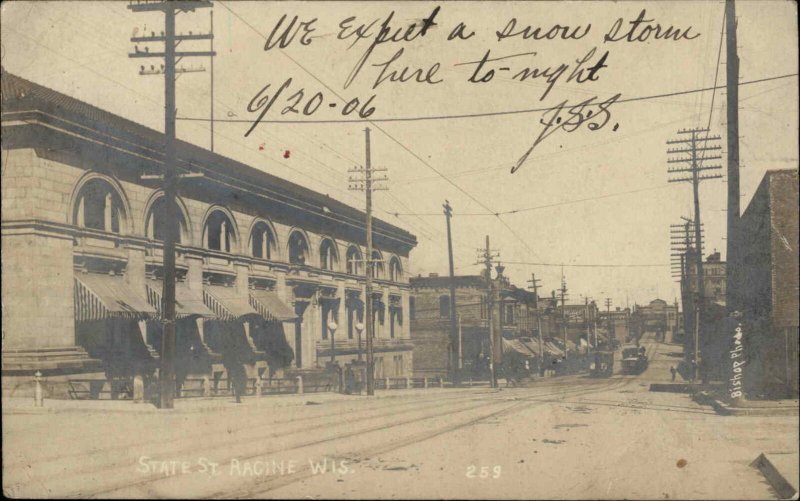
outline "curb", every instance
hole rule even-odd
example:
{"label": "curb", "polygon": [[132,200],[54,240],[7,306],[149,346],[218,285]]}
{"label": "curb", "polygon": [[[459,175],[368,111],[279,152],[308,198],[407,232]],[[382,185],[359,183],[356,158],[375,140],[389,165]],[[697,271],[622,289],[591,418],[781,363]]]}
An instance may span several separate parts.
{"label": "curb", "polygon": [[798,492],[776,468],[765,454],[761,453],[750,465],[760,471],[781,499],[796,499]]}

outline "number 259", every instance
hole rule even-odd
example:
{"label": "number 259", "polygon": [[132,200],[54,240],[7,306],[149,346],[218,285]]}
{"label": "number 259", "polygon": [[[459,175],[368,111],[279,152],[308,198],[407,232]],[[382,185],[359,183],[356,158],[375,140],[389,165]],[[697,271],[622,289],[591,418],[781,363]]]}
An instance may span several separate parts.
{"label": "number 259", "polygon": [[501,472],[501,465],[496,465],[491,468],[487,466],[483,466],[479,467],[472,465],[467,466],[466,478],[477,478],[484,479],[491,478],[495,479],[500,478]]}

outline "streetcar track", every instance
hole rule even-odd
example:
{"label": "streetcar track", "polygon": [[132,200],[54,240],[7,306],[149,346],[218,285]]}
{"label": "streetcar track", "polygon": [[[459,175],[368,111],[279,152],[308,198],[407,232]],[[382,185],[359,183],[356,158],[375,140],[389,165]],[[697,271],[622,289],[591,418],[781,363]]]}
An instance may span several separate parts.
{"label": "streetcar track", "polygon": [[[538,407],[550,402],[537,400],[535,396],[530,398],[520,398],[506,408],[464,422],[446,426],[440,429],[427,431],[411,436],[363,450],[346,454],[347,458],[352,459],[365,460],[375,455],[382,454],[433,438],[463,428],[477,424],[487,419],[499,417],[534,406]],[[227,492],[223,493],[219,492],[205,497],[212,499],[252,497],[261,497],[267,492],[310,478],[313,474],[310,467],[304,467],[299,471],[291,476],[274,477],[266,479],[262,483],[270,484],[269,488],[256,491],[248,490],[243,490],[232,494]],[[577,391],[587,394],[613,389],[617,386],[622,387],[628,384],[628,380],[623,380],[602,388]]]}
{"label": "streetcar track", "polygon": [[[303,443],[290,445],[270,450],[260,451],[256,454],[244,456],[239,455],[227,456],[216,461],[221,464],[236,459],[244,461],[262,456],[266,454],[272,454],[300,449],[349,437],[382,430],[426,420],[474,410],[482,407],[500,404],[509,402],[505,399],[499,400],[495,398],[490,401],[469,407],[452,410],[441,413],[426,415],[408,420],[390,423],[383,423],[373,427],[345,433],[336,434],[319,439],[311,440]],[[67,497],[83,496],[92,497],[130,488],[167,481],[183,476],[183,473],[175,476],[151,478],[145,478],[138,482],[127,483],[109,488],[105,488],[88,493],[84,491]],[[616,384],[604,385],[600,388],[567,390],[543,395],[539,397],[568,394],[605,391]],[[291,434],[279,433],[272,435],[284,437],[307,431],[306,429]],[[427,407],[426,409],[438,408],[449,404]],[[483,400],[480,398],[467,398],[467,400]],[[187,474],[196,473],[198,470],[192,470]],[[518,400],[528,400],[519,397]],[[234,445],[229,442],[227,446]]]}

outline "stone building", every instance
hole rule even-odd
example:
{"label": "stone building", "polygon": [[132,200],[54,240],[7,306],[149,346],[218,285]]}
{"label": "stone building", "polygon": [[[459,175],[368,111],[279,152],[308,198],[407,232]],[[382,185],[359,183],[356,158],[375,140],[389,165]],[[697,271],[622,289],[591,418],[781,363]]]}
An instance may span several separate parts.
{"label": "stone building", "polygon": [[[428,277],[412,277],[410,281],[412,305],[410,311],[411,333],[414,348],[414,377],[448,377],[450,336],[451,331],[449,277],[442,277],[431,273]],[[488,376],[489,340],[489,321],[486,277],[481,275],[454,276],[457,320],[461,338],[460,366],[464,377],[480,378]],[[498,275],[492,281],[495,295],[493,319],[494,329],[498,333],[494,350],[496,364],[502,362],[503,340],[534,336],[535,322],[533,294],[511,284],[503,274],[503,266],[497,266]]]}
{"label": "stone building", "polygon": [[[738,253],[734,261],[741,264],[728,288],[737,298],[737,310],[741,311],[747,360],[744,384],[748,397],[798,397],[798,315],[800,273],[798,269],[798,172],[794,170],[774,170],[766,173],[748,206],[741,216],[741,242],[735,248]],[[722,333],[729,341],[733,332]],[[727,342],[724,348],[730,349]]]}
{"label": "stone building", "polygon": [[[2,78],[2,209],[3,387],[5,391],[41,370],[51,383],[75,374],[102,373],[109,378],[154,374],[159,362],[164,199],[159,180],[142,176],[160,173],[163,159],[163,134],[3,71]],[[181,182],[178,204],[180,231],[177,253],[178,375],[222,376],[226,354],[244,353],[250,377],[277,369],[317,371],[333,356],[342,363],[357,357],[364,306],[364,259],[365,246],[364,213],[328,197],[194,145],[178,141],[177,171],[203,174]],[[409,309],[408,258],[417,241],[411,233],[375,219],[373,258],[382,260],[374,270],[375,344],[377,370],[409,375],[412,364],[409,323],[405,314]],[[334,334],[327,328],[331,319],[339,324]]]}
{"label": "stone building", "polygon": [[635,305],[630,315],[631,336],[639,338],[646,333],[650,332],[663,337],[664,340],[673,339],[677,331],[678,325],[679,306],[676,300],[672,305],[661,299],[656,299],[645,305]]}

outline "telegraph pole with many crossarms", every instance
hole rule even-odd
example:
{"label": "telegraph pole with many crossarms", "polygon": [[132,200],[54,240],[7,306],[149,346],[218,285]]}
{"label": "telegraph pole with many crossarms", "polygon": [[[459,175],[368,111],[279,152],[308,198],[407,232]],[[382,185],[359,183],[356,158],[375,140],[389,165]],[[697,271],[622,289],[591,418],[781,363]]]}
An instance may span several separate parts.
{"label": "telegraph pole with many crossarms", "polygon": [[563,332],[564,348],[564,359],[566,360],[568,357],[568,344],[567,327],[565,311],[565,301],[567,297],[567,293],[566,280],[562,269],[562,274],[561,287],[559,290],[561,301],[562,308],[561,315],[561,320]]}
{"label": "telegraph pole with many crossarms", "polygon": [[[150,36],[132,37],[131,43],[164,43],[164,52],[150,52],[147,46],[143,52],[136,44],[134,53],[128,55],[132,58],[163,58],[164,64],[157,68],[152,64],[148,70],[143,64],[140,69],[140,75],[152,75],[165,74],[165,136],[163,174],[145,177],[162,179],[165,198],[165,225],[163,266],[164,276],[162,318],[163,326],[159,380],[160,388],[160,409],[173,409],[176,389],[175,366],[176,335],[175,330],[175,282],[176,278],[175,263],[175,246],[179,229],[177,206],[176,202],[179,176],[176,167],[176,107],[175,88],[176,74],[205,71],[201,68],[176,68],[176,57],[179,61],[185,57],[214,57],[214,51],[176,51],[177,45],[184,41],[212,40],[213,34],[175,34],[175,17],[179,13],[212,6],[211,2],[203,0],[187,1],[176,0],[129,3],[128,8],[135,12],[164,12],[165,29],[159,36],[152,32]],[[194,178],[198,174],[188,174]]]}
{"label": "telegraph pole with many crossarms", "polygon": [[372,282],[374,265],[378,261],[372,258],[372,192],[378,190],[386,190],[386,186],[377,186],[373,183],[389,181],[387,176],[373,177],[373,173],[386,171],[386,168],[372,168],[371,161],[370,129],[365,127],[365,147],[366,153],[365,164],[364,168],[356,167],[348,170],[357,177],[349,176],[349,190],[364,191],[366,196],[366,243],[367,251],[364,259],[365,265],[365,303],[366,331],[367,395],[374,395],[374,350],[373,346],[374,326],[372,308]]}
{"label": "telegraph pole with many crossarms", "polygon": [[720,136],[710,136],[707,128],[698,128],[694,129],[682,130],[677,133],[690,137],[667,141],[667,145],[679,145],[678,148],[668,149],[667,154],[679,156],[668,159],[668,163],[681,164],[681,166],[668,169],[668,173],[682,175],[689,172],[689,176],[673,178],[668,182],[690,182],[693,187],[694,219],[697,284],[697,299],[695,309],[696,314],[695,327],[695,348],[694,371],[696,380],[699,363],[698,354],[698,347],[700,335],[700,327],[703,323],[706,297],[705,293],[703,269],[703,260],[699,190],[700,181],[721,178],[721,174],[701,174],[702,171],[722,169],[720,165],[703,165],[704,161],[721,159],[721,155],[712,153],[722,149],[716,142],[720,140]]}

